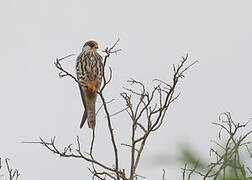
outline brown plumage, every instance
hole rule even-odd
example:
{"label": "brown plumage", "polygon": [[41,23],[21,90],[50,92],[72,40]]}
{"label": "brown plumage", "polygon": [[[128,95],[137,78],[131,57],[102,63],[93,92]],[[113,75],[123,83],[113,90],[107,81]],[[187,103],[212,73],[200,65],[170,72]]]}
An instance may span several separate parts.
{"label": "brown plumage", "polygon": [[98,45],[97,42],[93,41],[89,41],[84,44],[84,45],[80,54],[77,59],[76,68],[77,77],[80,85],[80,90],[83,104],[85,109],[84,112],[80,126],[80,128],[82,128],[87,118],[89,128],[95,128],[96,121],[95,106],[96,101],[97,97],[97,91],[99,91],[101,85],[103,73],[103,69],[102,58],[97,52]]}

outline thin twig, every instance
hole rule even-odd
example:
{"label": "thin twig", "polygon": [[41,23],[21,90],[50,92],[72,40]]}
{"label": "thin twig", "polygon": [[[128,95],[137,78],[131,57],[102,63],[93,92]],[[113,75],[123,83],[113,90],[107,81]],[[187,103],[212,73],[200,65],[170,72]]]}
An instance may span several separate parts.
{"label": "thin twig", "polygon": [[75,54],[71,54],[69,55],[68,55],[64,57],[59,59],[57,58],[55,62],[54,63],[55,67],[60,70],[59,74],[58,74],[60,78],[68,76],[72,78],[73,80],[79,84],[80,84],[76,77],[64,69],[60,63],[60,61],[64,60],[65,59],[74,55]]}
{"label": "thin twig", "polygon": [[95,129],[96,128],[92,129],[92,139],[90,147],[90,154],[92,157],[93,148],[95,137]]}

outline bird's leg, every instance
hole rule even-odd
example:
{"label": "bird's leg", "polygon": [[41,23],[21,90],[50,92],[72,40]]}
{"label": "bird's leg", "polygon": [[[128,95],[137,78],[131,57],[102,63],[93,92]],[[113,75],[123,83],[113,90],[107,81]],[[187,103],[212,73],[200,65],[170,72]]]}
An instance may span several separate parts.
{"label": "bird's leg", "polygon": [[92,88],[92,86],[89,82],[87,86],[88,90],[91,90]]}
{"label": "bird's leg", "polygon": [[95,85],[95,81],[93,81],[93,83],[92,92],[95,93],[96,89]]}
{"label": "bird's leg", "polygon": [[87,86],[88,90],[89,90],[94,93],[96,92],[96,86],[94,85],[95,83],[95,81],[93,81],[88,83],[87,82]]}
{"label": "bird's leg", "polygon": [[96,89],[96,87],[94,85],[92,88],[92,92],[95,93]]}

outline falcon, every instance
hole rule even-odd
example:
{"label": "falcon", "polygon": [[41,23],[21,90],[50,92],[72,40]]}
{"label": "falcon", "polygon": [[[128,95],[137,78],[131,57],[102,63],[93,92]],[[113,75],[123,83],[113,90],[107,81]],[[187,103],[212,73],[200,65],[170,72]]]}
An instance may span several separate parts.
{"label": "falcon", "polygon": [[88,127],[93,129],[95,128],[96,120],[96,116],[95,105],[97,97],[97,92],[99,92],[101,85],[103,74],[103,68],[102,58],[98,52],[97,51],[98,47],[98,43],[95,41],[89,41],[84,44],[84,45],[80,54],[77,58],[76,67],[77,78],[79,82],[79,87],[83,104],[85,109],[83,114],[82,119],[80,126],[80,128],[82,128],[87,118],[88,126]]}

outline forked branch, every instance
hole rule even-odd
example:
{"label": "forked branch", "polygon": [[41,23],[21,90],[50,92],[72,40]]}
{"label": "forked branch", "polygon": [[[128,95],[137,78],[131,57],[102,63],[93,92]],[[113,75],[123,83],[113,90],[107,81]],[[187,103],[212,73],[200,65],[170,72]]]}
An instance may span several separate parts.
{"label": "forked branch", "polygon": [[196,174],[200,176],[204,179],[227,179],[231,177],[235,179],[252,179],[252,174],[249,167],[248,167],[241,161],[240,156],[241,151],[243,152],[243,156],[245,151],[240,150],[244,146],[250,155],[250,151],[247,145],[251,145],[251,141],[247,141],[248,136],[252,133],[252,131],[249,131],[243,135],[240,135],[240,130],[246,127],[248,123],[242,124],[234,122],[229,112],[224,112],[219,117],[219,122],[212,123],[219,128],[219,133],[218,137],[220,141],[222,137],[228,137],[225,141],[224,145],[216,141],[212,140],[212,141],[220,150],[213,148],[210,149],[210,155],[216,155],[216,161],[210,163],[207,168],[203,169],[204,170],[199,169],[197,164],[195,164],[194,168],[187,168],[186,165],[183,169],[183,179],[185,179],[187,171],[189,174],[187,178],[189,180],[192,174]]}
{"label": "forked branch", "polygon": [[[12,169],[9,163],[10,160],[7,158],[5,158],[5,165],[7,170],[8,176],[8,180],[18,180],[20,175],[19,170],[17,169]],[[0,171],[1,171],[4,165],[2,163],[2,158],[0,158]],[[2,176],[1,173],[0,176]]]}
{"label": "forked branch", "polygon": [[[173,76],[171,84],[159,79],[154,79],[153,81],[159,83],[154,86],[152,91],[147,91],[145,85],[141,82],[134,79],[133,78],[127,81],[131,87],[124,88],[126,91],[120,94],[125,101],[128,109],[127,113],[132,121],[131,139],[132,139],[130,147],[131,147],[131,168],[129,180],[133,180],[134,179],[139,162],[146,142],[150,134],[154,132],[160,128],[163,123],[164,118],[167,111],[171,103],[178,98],[179,94],[174,95],[177,85],[180,79],[184,77],[184,73],[191,67],[199,61],[196,61],[186,66],[186,62],[188,61],[188,55],[186,55],[178,65],[173,65]],[[140,91],[136,91],[135,88],[140,88]],[[145,113],[146,118],[142,117]],[[135,149],[139,149],[136,152]],[[140,129],[140,131],[137,130]],[[138,136],[135,135],[138,134]]]}

